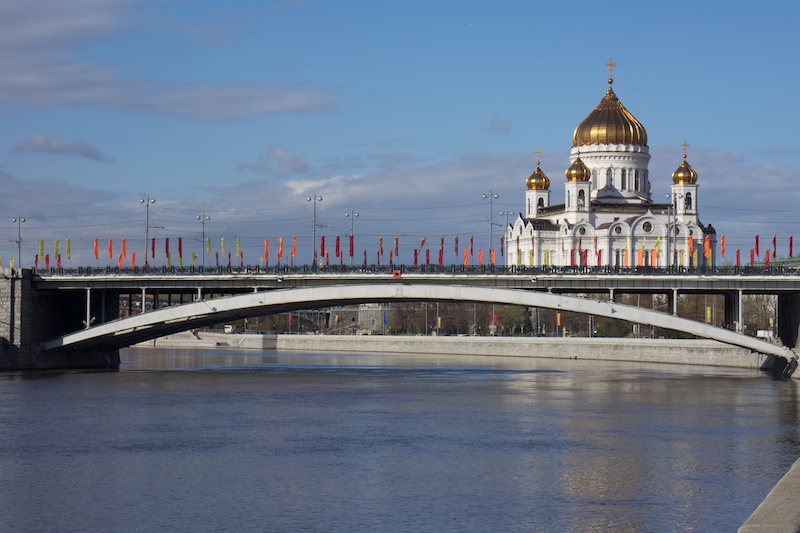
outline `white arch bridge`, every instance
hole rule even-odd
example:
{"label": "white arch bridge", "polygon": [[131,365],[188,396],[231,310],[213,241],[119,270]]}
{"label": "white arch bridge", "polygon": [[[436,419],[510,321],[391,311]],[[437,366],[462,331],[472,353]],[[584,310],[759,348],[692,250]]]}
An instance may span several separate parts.
{"label": "white arch bridge", "polygon": [[363,303],[433,301],[481,302],[546,308],[602,316],[684,332],[698,337],[711,339],[791,361],[797,358],[791,349],[774,345],[733,331],[663,313],[615,303],[531,290],[448,284],[402,283],[388,282],[362,285],[347,284],[308,288],[291,288],[261,291],[214,299],[208,299],[171,307],[105,323],[43,343],[42,350],[69,349],[116,349],[177,332],[248,317],[287,312],[297,310]]}

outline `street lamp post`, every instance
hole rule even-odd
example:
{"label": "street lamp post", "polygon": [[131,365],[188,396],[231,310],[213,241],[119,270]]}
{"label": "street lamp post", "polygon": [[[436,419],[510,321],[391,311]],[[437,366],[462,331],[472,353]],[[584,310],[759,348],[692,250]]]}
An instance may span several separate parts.
{"label": "street lamp post", "polygon": [[205,235],[205,229],[204,229],[206,221],[212,218],[204,213],[201,215],[197,215],[196,218],[197,220],[201,221],[202,226],[201,235],[201,247],[202,265],[203,270],[204,268],[204,262],[206,253],[205,250],[205,244],[206,240]]}
{"label": "street lamp post", "polygon": [[312,225],[312,258],[313,268],[316,269],[316,230],[317,226],[316,215],[316,206],[317,202],[322,202],[323,198],[315,194],[313,197],[307,197],[307,202],[313,202]]}
{"label": "street lamp post", "polygon": [[149,230],[151,226],[149,220],[149,215],[150,205],[156,203],[156,198],[151,198],[148,194],[145,198],[140,198],[140,203],[145,205],[146,209],[145,239],[144,256],[144,260],[145,267],[149,267],[148,255],[147,251],[149,242]]}
{"label": "street lamp post", "polygon": [[17,261],[22,269],[21,250],[21,245],[22,241],[21,236],[21,224],[27,221],[22,217],[15,217],[17,218],[12,218],[12,222],[16,223],[18,226],[18,235],[16,241],[10,241],[13,242],[17,242],[18,247]]}
{"label": "street lamp post", "polygon": [[[345,212],[345,217],[349,217],[351,221],[350,238],[354,239],[354,219],[360,215],[356,212],[351,210],[350,212],[346,213]],[[350,266],[354,265],[353,264],[353,257],[351,254],[350,259]]]}
{"label": "street lamp post", "polygon": [[493,199],[499,199],[499,195],[494,193],[490,190],[488,194],[483,194],[482,197],[484,199],[488,199],[490,207],[489,208],[489,247],[487,251],[491,254],[491,250],[493,245],[492,233],[493,229]]}

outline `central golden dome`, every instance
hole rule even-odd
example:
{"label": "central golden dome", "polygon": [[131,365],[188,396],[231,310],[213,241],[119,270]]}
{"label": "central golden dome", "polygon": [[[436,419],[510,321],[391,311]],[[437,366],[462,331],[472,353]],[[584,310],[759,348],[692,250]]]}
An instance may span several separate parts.
{"label": "central golden dome", "polygon": [[573,134],[573,148],[587,145],[610,144],[622,144],[647,146],[647,134],[645,129],[642,125],[621,103],[611,88],[613,80],[609,78],[609,87],[607,92],[594,110],[578,125]]}

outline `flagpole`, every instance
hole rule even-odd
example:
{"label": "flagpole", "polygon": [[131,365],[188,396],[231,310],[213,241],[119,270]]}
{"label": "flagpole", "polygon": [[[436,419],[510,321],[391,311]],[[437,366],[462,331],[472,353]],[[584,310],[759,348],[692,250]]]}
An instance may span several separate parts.
{"label": "flagpole", "polygon": [[[354,219],[360,215],[355,211],[351,210],[350,212],[346,213],[345,212],[345,217],[349,217],[351,221],[351,227],[349,236],[354,238]],[[351,254],[350,259],[350,265],[352,268],[353,262],[353,257]]]}

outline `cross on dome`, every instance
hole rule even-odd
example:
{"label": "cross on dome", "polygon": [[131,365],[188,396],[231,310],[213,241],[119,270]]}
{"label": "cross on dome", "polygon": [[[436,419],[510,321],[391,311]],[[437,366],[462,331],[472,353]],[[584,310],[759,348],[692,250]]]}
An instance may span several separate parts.
{"label": "cross on dome", "polygon": [[603,65],[607,67],[608,67],[609,79],[609,84],[611,84],[613,79],[613,70],[617,65],[618,64],[614,63],[612,58],[610,57],[608,61]]}

